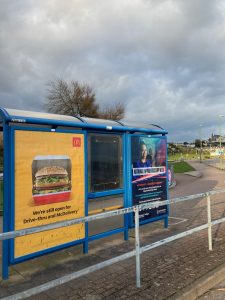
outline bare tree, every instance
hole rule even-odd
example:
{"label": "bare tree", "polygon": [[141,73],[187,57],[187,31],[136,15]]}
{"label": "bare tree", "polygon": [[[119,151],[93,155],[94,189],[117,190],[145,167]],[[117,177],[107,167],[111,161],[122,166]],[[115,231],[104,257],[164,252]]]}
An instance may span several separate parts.
{"label": "bare tree", "polygon": [[85,84],[80,84],[76,81],[67,82],[61,79],[56,79],[55,81],[51,81],[48,85],[47,105],[46,105],[49,112],[77,116],[98,117],[99,106],[96,103],[95,94],[93,90],[89,85]]}
{"label": "bare tree", "polygon": [[117,103],[109,107],[107,107],[101,111],[100,112],[100,117],[104,119],[119,120],[121,120],[124,116],[125,112],[125,108],[123,104],[121,103]]}
{"label": "bare tree", "polygon": [[72,81],[68,82],[62,79],[55,79],[57,80],[50,81],[48,85],[48,92],[46,106],[48,111],[54,113],[59,114],[63,114],[75,116],[82,116],[116,120],[121,120],[124,116],[125,108],[121,103],[115,104],[111,106],[104,109],[100,109],[98,104],[96,103],[96,99],[94,91],[89,85],[85,84],[81,84],[76,81]]}

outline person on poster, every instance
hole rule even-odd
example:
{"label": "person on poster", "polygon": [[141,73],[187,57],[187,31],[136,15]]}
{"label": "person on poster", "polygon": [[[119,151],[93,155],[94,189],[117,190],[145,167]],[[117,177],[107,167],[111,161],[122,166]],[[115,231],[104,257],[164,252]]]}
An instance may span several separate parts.
{"label": "person on poster", "polygon": [[166,166],[166,154],[167,150],[166,145],[166,141],[162,139],[160,139],[156,144],[156,146],[154,158],[154,166],[158,166],[158,167],[162,166]]}
{"label": "person on poster", "polygon": [[145,168],[150,167],[152,166],[152,162],[149,158],[147,147],[147,146],[143,141],[140,143],[139,154],[139,158],[136,163],[135,166],[135,168]]}
{"label": "person on poster", "polygon": [[147,145],[142,141],[139,146],[139,157],[137,161],[133,164],[133,168],[136,169],[135,175],[133,172],[133,179],[137,179],[145,175],[145,168],[148,168],[152,166],[152,161],[149,156],[148,152]]}

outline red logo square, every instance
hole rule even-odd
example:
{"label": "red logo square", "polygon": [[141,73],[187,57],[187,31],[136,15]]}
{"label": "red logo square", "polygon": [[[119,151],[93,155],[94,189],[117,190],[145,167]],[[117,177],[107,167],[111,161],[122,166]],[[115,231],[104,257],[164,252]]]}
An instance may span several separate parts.
{"label": "red logo square", "polygon": [[75,137],[74,136],[72,141],[73,143],[73,147],[81,147],[81,138]]}

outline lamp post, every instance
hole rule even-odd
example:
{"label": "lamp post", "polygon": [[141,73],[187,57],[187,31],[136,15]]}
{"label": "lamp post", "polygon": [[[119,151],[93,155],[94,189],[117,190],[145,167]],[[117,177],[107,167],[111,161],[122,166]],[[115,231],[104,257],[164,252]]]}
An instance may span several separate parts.
{"label": "lamp post", "polygon": [[221,128],[222,118],[225,116],[221,114],[220,116],[219,114],[219,143],[220,147],[219,145],[220,149],[220,169],[222,169],[222,146],[221,148],[222,144],[222,130]]}
{"label": "lamp post", "polygon": [[199,129],[199,133],[200,147],[200,163],[202,163],[202,134],[201,130],[202,128],[202,124],[198,125],[200,126]]}

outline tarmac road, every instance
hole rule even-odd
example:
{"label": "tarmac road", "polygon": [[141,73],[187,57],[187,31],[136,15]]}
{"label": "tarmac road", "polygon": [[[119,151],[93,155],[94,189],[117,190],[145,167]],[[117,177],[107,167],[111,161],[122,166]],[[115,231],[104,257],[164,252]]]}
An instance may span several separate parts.
{"label": "tarmac road", "polygon": [[176,176],[177,185],[176,188],[170,190],[170,196],[171,198],[188,195],[195,194],[203,192],[206,192],[213,189],[218,189],[225,188],[225,175],[224,171],[222,171],[204,164],[205,163],[194,162],[196,161],[190,161],[189,163],[197,170],[201,172],[202,173],[202,177],[198,178],[193,177],[182,174],[175,174]]}
{"label": "tarmac road", "polygon": [[[189,162],[195,169],[201,172],[202,176],[199,178],[197,178],[183,174],[176,174],[177,185],[175,188],[170,190],[170,198],[174,198],[206,192],[211,190],[224,189],[225,187],[225,172],[212,167],[208,166],[203,163],[195,162],[191,161],[193,162]],[[189,219],[189,223],[192,223],[196,225],[196,221],[199,224],[206,220],[206,200],[205,202],[201,199],[193,200],[170,206],[170,217],[178,217],[186,219]],[[223,201],[224,195],[223,194],[211,197],[211,201],[213,217],[216,218],[223,216],[223,210],[219,213],[213,211],[213,207],[220,205],[219,202]],[[201,212],[205,212],[205,214],[200,218]]]}

